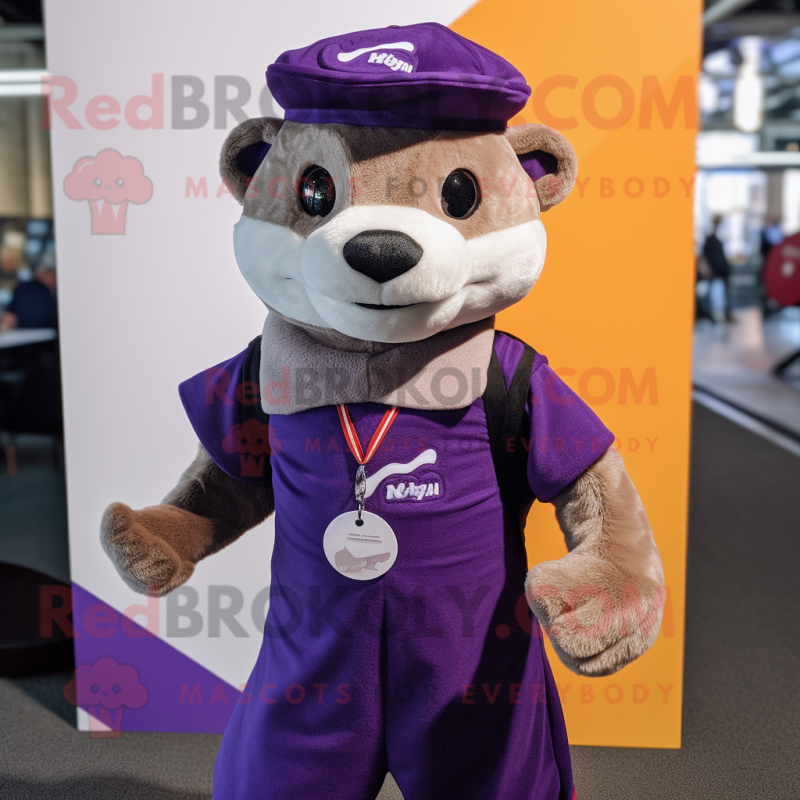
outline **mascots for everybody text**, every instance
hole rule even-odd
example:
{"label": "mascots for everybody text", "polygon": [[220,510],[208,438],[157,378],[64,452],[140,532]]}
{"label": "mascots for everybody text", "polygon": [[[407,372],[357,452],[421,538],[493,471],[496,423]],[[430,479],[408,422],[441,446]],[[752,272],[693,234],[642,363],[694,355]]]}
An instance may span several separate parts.
{"label": "mascots for everybody text", "polygon": [[[282,55],[267,71],[268,85],[286,116],[245,121],[228,136],[221,157],[221,172],[244,209],[233,235],[236,259],[247,282],[269,310],[262,334],[234,358],[182,383],[181,396],[202,447],[164,504],[135,511],[118,502],[108,508],[102,524],[103,544],[129,586],[164,594],[189,579],[198,561],[232,543],[275,511],[270,603],[263,646],[248,685],[254,699],[264,686],[296,687],[236,706],[217,758],[214,793],[217,800],[372,800],[390,770],[407,800],[568,800],[574,795],[565,725],[543,644],[542,625],[563,663],[582,676],[609,675],[642,654],[656,638],[664,599],[663,569],[643,506],[604,425],[528,344],[494,330],[494,314],[525,298],[543,269],[546,238],[540,215],[565,199],[576,179],[576,156],[562,135],[538,123],[506,127],[531,94],[523,77],[507,61],[435,23],[340,35]],[[522,530],[532,500],[553,504],[569,554],[528,570]]]}

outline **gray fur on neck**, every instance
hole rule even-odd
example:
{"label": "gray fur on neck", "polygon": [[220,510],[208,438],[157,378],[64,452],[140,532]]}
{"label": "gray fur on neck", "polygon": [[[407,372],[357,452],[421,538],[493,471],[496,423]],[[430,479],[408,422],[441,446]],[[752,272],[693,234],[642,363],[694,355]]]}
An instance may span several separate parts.
{"label": "gray fur on neck", "polygon": [[305,323],[300,323],[267,306],[270,314],[276,315],[285,322],[300,328],[306,332],[310,338],[322,345],[338,350],[375,354],[382,353],[399,345],[391,343],[368,341],[352,337],[330,328],[325,328]]}
{"label": "gray fur on neck", "polygon": [[272,310],[267,317],[262,335],[260,376],[263,409],[270,414],[287,415],[312,408],[343,403],[372,402],[426,410],[445,410],[468,407],[485,389],[494,336],[494,317],[442,332],[419,342],[392,344],[361,341],[330,330],[298,326]]}

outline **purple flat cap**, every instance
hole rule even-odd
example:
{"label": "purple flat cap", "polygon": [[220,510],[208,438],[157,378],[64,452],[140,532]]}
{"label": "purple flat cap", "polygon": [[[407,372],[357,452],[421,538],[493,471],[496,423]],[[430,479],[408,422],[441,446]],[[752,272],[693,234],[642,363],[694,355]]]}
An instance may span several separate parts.
{"label": "purple flat cap", "polygon": [[362,31],[324,39],[304,48],[285,52],[267,69],[267,83],[275,99],[285,110],[285,120],[306,123],[336,123],[440,130],[487,131],[504,130],[509,120],[524,107],[531,91],[522,74],[504,59],[437,23],[423,23]]}

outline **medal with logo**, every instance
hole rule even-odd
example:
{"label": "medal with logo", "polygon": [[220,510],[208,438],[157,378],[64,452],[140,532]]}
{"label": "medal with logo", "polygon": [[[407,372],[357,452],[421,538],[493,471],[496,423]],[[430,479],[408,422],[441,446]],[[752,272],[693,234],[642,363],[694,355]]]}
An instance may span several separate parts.
{"label": "medal with logo", "polygon": [[354,491],[357,510],[346,512],[333,519],[327,527],[323,539],[323,547],[328,561],[340,574],[355,580],[370,580],[386,573],[395,562],[398,550],[397,538],[387,522],[379,516],[364,509],[367,487],[366,466],[377,451],[398,414],[398,406],[392,406],[385,413],[364,452],[346,404],[338,404],[337,410],[347,444],[358,465],[356,473]]}

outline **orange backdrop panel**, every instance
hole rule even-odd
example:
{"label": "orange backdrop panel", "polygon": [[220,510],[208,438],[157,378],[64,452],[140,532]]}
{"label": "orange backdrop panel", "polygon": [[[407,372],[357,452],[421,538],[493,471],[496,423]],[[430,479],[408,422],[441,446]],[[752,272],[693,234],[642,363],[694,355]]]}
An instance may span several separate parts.
{"label": "orange backdrop panel", "polygon": [[[565,134],[578,154],[578,184],[564,204],[542,216],[548,236],[548,253],[542,277],[527,299],[501,315],[497,326],[529,341],[593,408],[617,437],[617,446],[644,501],[663,559],[670,593],[660,637],[648,653],[616,675],[592,680],[567,671],[547,644],[573,744],[676,748],[680,746],[690,419],[690,374],[694,273],[692,230],[692,189],[697,118],[695,87],[701,47],[700,0],[481,0],[450,27],[507,58],[522,71],[534,91],[526,108],[513,122],[544,122]],[[528,520],[527,538],[530,563],[556,558],[567,552],[550,506],[536,503]]]}

